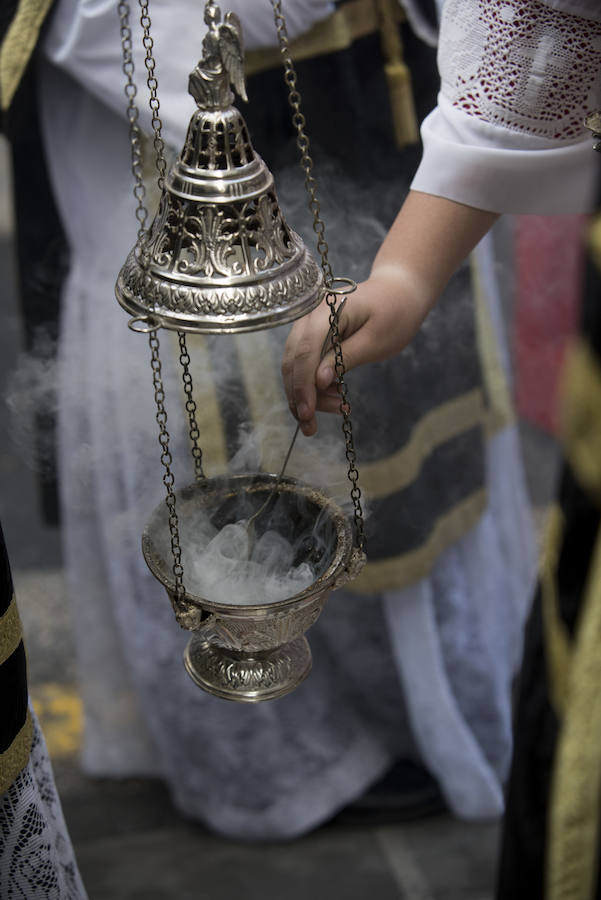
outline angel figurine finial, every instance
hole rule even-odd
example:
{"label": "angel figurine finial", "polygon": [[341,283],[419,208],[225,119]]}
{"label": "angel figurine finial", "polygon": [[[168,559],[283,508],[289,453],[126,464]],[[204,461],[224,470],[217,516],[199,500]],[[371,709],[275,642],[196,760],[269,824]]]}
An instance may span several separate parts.
{"label": "angel figurine finial", "polygon": [[204,16],[208,29],[202,44],[203,56],[189,77],[189,91],[201,108],[208,109],[228,108],[234,100],[230,85],[237,93],[243,100],[247,101],[244,73],[244,53],[241,23],[237,15],[229,11],[221,24],[221,10],[215,4],[214,0],[207,0]]}

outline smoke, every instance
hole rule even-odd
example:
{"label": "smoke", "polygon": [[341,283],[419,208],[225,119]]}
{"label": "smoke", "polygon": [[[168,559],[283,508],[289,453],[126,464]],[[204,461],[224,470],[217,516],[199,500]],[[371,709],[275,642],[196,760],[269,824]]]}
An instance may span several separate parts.
{"label": "smoke", "polygon": [[20,354],[13,372],[7,379],[6,403],[10,413],[10,436],[12,444],[19,449],[22,458],[30,468],[46,473],[53,471],[55,455],[53,424],[58,411],[57,389],[58,371],[56,356],[56,341],[46,332],[40,329],[37,333],[32,352]]}
{"label": "smoke", "polygon": [[273,530],[266,530],[257,540],[249,557],[249,534],[246,521],[242,520],[225,526],[211,535],[205,531],[204,536],[210,538],[204,547],[196,547],[194,553],[189,546],[183,557],[187,591],[216,603],[251,605],[262,603],[272,603],[286,599],[304,590],[316,580],[314,569],[305,561],[294,566],[295,546],[281,534]]}
{"label": "smoke", "polygon": [[[273,603],[290,598],[310,587],[326,569],[334,550],[334,532],[327,507],[321,508],[301,492],[284,488],[270,496],[272,483],[268,481],[261,490],[246,490],[242,484],[233,494],[228,491],[209,500],[209,507],[204,507],[202,492],[186,493],[181,499],[179,528],[184,584],[187,592],[214,603],[249,605]],[[164,508],[160,508],[152,518],[149,530],[153,557],[167,573],[171,566],[171,545]],[[249,518],[269,496],[270,501],[253,523],[253,533],[249,527]]]}
{"label": "smoke", "polygon": [[[325,224],[329,259],[335,275],[348,277],[360,282],[368,277],[373,260],[401,203],[401,197],[387,185],[371,181],[366,184],[342,174],[338,162],[323,155],[320,150],[318,184],[322,220]],[[289,225],[300,234],[311,252],[318,258],[312,217],[303,181],[296,166],[291,166],[278,171],[276,181],[278,198]]]}
{"label": "smoke", "polygon": [[[52,466],[56,452],[54,429],[47,431],[40,446],[39,416],[62,423],[59,436],[60,470],[67,482],[60,495],[75,515],[84,512],[103,525],[104,545],[114,553],[137,552],[138,535],[151,509],[161,502],[162,473],[146,339],[128,332],[125,316],[112,299],[112,271],[118,264],[101,258],[84,280],[72,274],[66,284],[59,360],[53,340],[42,336],[31,353],[21,355],[7,391],[13,441],[33,467]],[[263,333],[237,336],[187,336],[206,475],[265,471],[278,474],[296,425],[288,409],[278,369],[289,326]],[[243,571],[244,594],[275,598],[295,594],[316,578],[315,564],[307,561],[298,540],[315,549],[309,534],[287,536],[282,515],[268,537],[261,532],[251,561],[235,536],[233,552],[216,534],[200,527],[193,541],[183,540],[186,578],[197,580],[196,571],[205,571],[214,557],[239,576],[235,561],[250,562],[252,573]],[[323,181],[323,212],[328,221],[329,236],[336,271],[358,279],[366,276],[369,262],[384,235],[384,226],[368,211],[367,196],[331,171]],[[351,502],[340,417],[320,415],[318,438],[298,437],[286,474],[324,491],[348,512]],[[161,353],[176,490],[193,480],[176,335],[161,333]],[[312,223],[298,169],[281,171],[278,190],[291,226],[304,234],[309,245],[313,240]],[[360,230],[349,227],[358,210],[362,209]],[[222,433],[226,418],[233,422],[233,435]],[[225,524],[234,526],[244,514]],[[220,573],[212,583],[223,581]]]}

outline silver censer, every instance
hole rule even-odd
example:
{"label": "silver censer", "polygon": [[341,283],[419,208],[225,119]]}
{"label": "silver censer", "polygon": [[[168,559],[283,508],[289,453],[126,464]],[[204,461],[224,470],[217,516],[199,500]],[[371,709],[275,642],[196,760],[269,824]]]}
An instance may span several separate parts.
{"label": "silver censer", "polygon": [[[140,0],[159,186],[162,192],[158,212],[147,228],[128,2],[119,3],[123,57],[139,228],[138,240],[121,269],[116,286],[117,300],[129,312],[131,329],[148,334],[166,498],[152,513],[143,533],[142,548],[148,567],[167,590],[179,625],[193,632],[183,660],[188,673],[201,688],[221,698],[252,702],[283,696],[301,683],[311,670],[311,653],[304,633],[317,619],[331,590],[354,578],[365,563],[362,511],[336,311],[337,298],[355,288],[349,279],[333,277],[329,262],[300,104],[280,0],[272,0],[307,187],[315,219],[322,265],[318,266],[299,236],[288,226],[279,207],[272,174],[252,146],[243,117],[235,106],[233,89],[246,100],[242,30],[238,18],[230,12],[223,18],[214,0],[206,2],[202,57],[189,78],[189,90],[197,103],[181,153],[168,174],[164,154],[147,0]],[[295,320],[317,306],[325,297],[330,307],[330,323],[355,516],[352,522],[326,494],[297,480],[261,473],[241,476],[206,478],[185,333],[232,333],[264,329]],[[273,489],[288,518],[293,537],[312,529],[313,537],[304,550],[316,573],[316,581],[307,589],[280,602],[237,605],[218,603],[186,590],[181,543],[195,532],[191,524],[200,510],[221,526],[240,520],[239,509],[258,510]],[[162,328],[177,331],[196,482],[176,491],[169,441],[158,332]]]}

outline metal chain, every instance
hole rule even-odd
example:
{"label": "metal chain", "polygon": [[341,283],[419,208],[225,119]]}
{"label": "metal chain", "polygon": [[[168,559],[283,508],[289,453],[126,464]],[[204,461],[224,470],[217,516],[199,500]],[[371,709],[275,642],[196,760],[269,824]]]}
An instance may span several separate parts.
{"label": "metal chain", "polygon": [[285,72],[284,76],[288,89],[288,101],[293,111],[292,121],[297,133],[297,145],[301,153],[301,167],[305,174],[305,188],[309,197],[309,208],[313,215],[313,229],[317,236],[317,248],[320,256],[326,287],[331,287],[334,281],[334,277],[328,257],[329,250],[325,235],[325,226],[320,214],[321,210],[317,195],[317,183],[313,173],[313,161],[310,155],[310,142],[305,130],[306,121],[301,109],[301,96],[297,86],[297,76],[289,51],[289,40],[286,21],[282,11],[281,0],[271,0],[281,53],[283,58]]}
{"label": "metal chain", "polygon": [[[178,600],[185,597],[179,528],[174,487],[175,479],[171,468],[172,458],[169,448],[170,437],[167,428],[167,415],[164,404],[165,395],[159,351],[160,347],[157,330],[149,333],[149,344],[151,352],[151,364],[156,410],[156,420],[159,427],[159,441],[161,448],[161,462],[164,469],[163,480],[167,494],[165,500],[169,515],[168,520],[171,537],[171,545],[173,561],[174,593]],[[146,193],[143,181],[142,158],[138,108],[136,102],[137,89],[134,80],[134,64],[132,52],[132,34],[129,20],[130,10],[127,0],[118,3],[123,59],[123,70],[126,77],[125,93],[128,100],[127,114],[130,127],[131,162],[135,185],[133,192],[137,202],[136,217],[139,223],[138,246],[142,246],[146,228],[148,212],[144,202]],[[159,166],[159,158],[163,159],[157,99],[156,107],[151,106],[153,113],[153,127],[155,131],[155,146],[159,179],[164,175],[164,167]],[[150,24],[148,13],[148,0],[139,0],[144,12],[141,21],[146,34]],[[149,89],[156,94],[157,83],[154,74],[154,60],[151,67],[147,64],[149,75]],[[152,40],[144,43],[148,57],[152,58]],[[142,253],[142,266],[148,263],[147,254]],[[158,135],[155,125],[155,116],[158,121]],[[151,73],[154,84],[150,83]]]}
{"label": "metal chain", "polygon": [[135,214],[139,225],[137,241],[141,241],[146,229],[148,213],[145,203],[146,191],[143,180],[143,166],[141,144],[141,134],[139,124],[139,112],[136,102],[137,89],[134,79],[134,65],[132,53],[132,35],[129,20],[130,11],[128,2],[119,2],[118,7],[123,64],[122,68],[126,78],[126,84],[124,92],[128,101],[127,112],[131,153],[131,165],[134,178],[134,197],[137,203]]}
{"label": "metal chain", "polygon": [[186,336],[184,332],[178,332],[178,336],[180,349],[180,362],[182,366],[183,374],[184,390],[186,394],[186,410],[188,415],[189,427],[189,434],[192,445],[192,454],[194,461],[195,479],[200,482],[205,480],[202,464],[202,451],[199,445],[200,433],[196,417],[197,405],[193,398],[193,383],[189,368],[191,360],[187,348]]}
{"label": "metal chain", "polygon": [[358,484],[359,475],[356,465],[356,453],[354,445],[350,415],[351,409],[348,399],[347,388],[344,377],[346,375],[338,326],[338,316],[336,304],[336,295],[332,293],[326,293],[326,301],[330,310],[329,322],[331,331],[333,336],[332,345],[335,357],[335,367],[337,387],[341,400],[339,409],[343,417],[342,430],[345,438],[346,456],[348,467],[347,477],[351,483],[350,495],[353,502],[357,544],[358,551],[363,551],[366,540],[365,536],[363,512],[361,504],[361,491]]}
{"label": "metal chain", "polygon": [[181,550],[178,519],[176,507],[176,499],[174,488],[175,479],[171,468],[172,458],[169,447],[170,437],[166,426],[167,420],[167,414],[164,403],[165,399],[165,394],[162,376],[162,368],[159,353],[159,341],[157,331],[149,333],[149,344],[151,352],[151,365],[153,377],[154,395],[157,410],[156,418],[159,428],[159,441],[162,451],[160,459],[164,469],[163,480],[167,493],[165,501],[169,514],[168,522],[171,535],[171,545],[173,560],[172,570],[175,578],[174,591],[176,598],[181,599],[186,595],[183,583],[183,568],[181,562]]}
{"label": "metal chain", "polygon": [[[282,9],[281,0],[271,0],[281,53],[283,58],[285,73],[284,77],[288,88],[288,101],[293,111],[292,121],[297,133],[297,145],[301,154],[301,167],[305,174],[305,186],[309,199],[309,208],[313,215],[313,229],[317,236],[317,248],[320,255],[326,290],[333,287],[336,280],[329,261],[329,249],[325,234],[325,225],[321,217],[321,209],[317,194],[317,183],[313,173],[313,161],[310,155],[310,142],[305,130],[306,121],[301,109],[302,98],[298,89],[296,72],[290,54],[287,27]],[[356,458],[350,414],[351,410],[344,378],[346,372],[342,352],[340,335],[336,310],[336,292],[329,291],[326,295],[326,301],[330,309],[330,326],[332,337],[332,347],[334,351],[337,386],[341,399],[340,410],[343,417],[342,431],[344,435],[348,468],[348,477],[351,482],[351,497],[354,507],[354,516],[358,549],[362,551],[365,545],[364,519],[361,503],[361,493],[358,483],[359,474],[356,465]]]}
{"label": "metal chain", "polygon": [[160,190],[163,190],[166,172],[166,164],[164,142],[162,138],[162,122],[159,114],[160,104],[158,97],[158,83],[155,72],[156,65],[153,54],[154,43],[150,33],[151,23],[149,15],[149,0],[139,0],[139,5],[141,12],[140,22],[144,34],[142,42],[146,52],[145,59],[145,65],[147,72],[147,84],[150,94],[149,104],[152,115],[152,125],[154,136],[153,143],[156,156],[155,162],[158,174],[158,185]]}
{"label": "metal chain", "polygon": [[[158,97],[158,81],[156,75],[156,65],[153,54],[153,40],[150,33],[151,21],[149,14],[149,0],[138,0],[141,13],[140,23],[144,32],[143,43],[146,52],[145,59],[145,65],[147,72],[147,84],[150,94],[149,103],[152,115],[152,124],[154,136],[153,143],[155,151],[155,162],[158,174],[158,184],[160,191],[164,188],[166,169],[166,163],[164,142],[162,136],[162,121],[160,117],[160,103]],[[182,375],[186,397],[186,409],[189,421],[196,480],[204,480],[204,475],[202,467],[202,452],[198,442],[200,435],[196,415],[197,408],[193,398],[193,388],[192,379],[189,369],[190,359],[186,345],[186,339],[184,333],[178,333],[180,348],[180,360],[183,371]]]}

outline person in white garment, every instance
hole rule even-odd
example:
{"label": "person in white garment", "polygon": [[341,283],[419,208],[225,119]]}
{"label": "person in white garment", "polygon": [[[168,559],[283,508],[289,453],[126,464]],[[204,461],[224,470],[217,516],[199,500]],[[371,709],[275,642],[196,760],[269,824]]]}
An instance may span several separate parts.
{"label": "person in white garment", "polygon": [[[536,2],[528,12],[512,1],[487,9],[485,4],[450,0],[443,7],[439,61],[441,84],[438,106],[421,125],[425,151],[412,188],[374,262],[370,276],[346,307],[342,320],[344,358],[348,368],[387,358],[406,347],[436,302],[451,274],[503,213],[552,215],[591,211],[594,207],[597,161],[590,152],[590,132],[584,127],[584,118],[601,103],[601,87],[598,70],[599,14],[594,2],[560,3]],[[316,344],[327,320],[328,308],[324,306],[295,325],[286,350],[283,371],[289,400],[306,435],[316,432],[315,409],[334,412],[339,404],[333,393],[333,354],[317,364]],[[573,33],[583,43],[572,50]]]}
{"label": "person in white garment", "polygon": [[[254,707],[228,704],[200,691],[186,675],[180,658],[189,635],[178,629],[163,589],[147,571],[138,546],[145,515],[161,500],[162,486],[146,341],[129,331],[113,296],[116,275],[136,236],[118,16],[109,0],[59,0],[45,36],[39,73],[45,150],[71,253],[70,272],[64,289],[59,354],[59,463],[66,574],[72,599],[85,714],[83,770],[99,776],[153,775],[165,779],[177,808],[222,834],[252,840],[293,838],[315,827],[364,794],[400,760],[411,760],[427,768],[454,814],[473,820],[500,816],[511,749],[511,682],[519,661],[522,629],[534,574],[534,553],[514,427],[505,425],[483,444],[484,414],[469,418],[458,444],[476,437],[481,450],[469,507],[458,505],[462,527],[447,534],[432,525],[433,551],[422,566],[420,553],[403,555],[404,575],[375,567],[381,578],[335,594],[310,633],[315,668],[305,683],[286,698]],[[456,464],[449,479],[433,454],[452,446],[426,428],[404,426],[414,397],[444,389],[446,366],[459,359],[458,375],[480,371],[473,327],[467,342],[447,340],[459,311],[472,309],[468,272],[463,269],[441,309],[438,330],[424,330],[423,362],[409,392],[404,370],[386,369],[386,389],[359,391],[367,406],[382,403],[376,439],[387,441],[388,413],[427,449],[417,466],[408,454],[395,454],[405,479],[412,466],[423,473],[431,500],[472,473],[470,465]],[[203,34],[202,5],[177,0],[151,9],[164,140],[170,149],[181,147],[193,103],[184,88],[198,58]],[[322,179],[338,202],[353,207],[331,238],[346,244],[347,265],[368,266],[385,231],[380,222],[368,223],[365,187],[357,180]],[[409,321],[388,276],[397,272],[396,262],[382,267],[393,328],[384,352],[393,354],[409,335],[460,258],[484,231],[477,220],[454,253],[443,254],[445,266],[426,296],[418,295]],[[200,337],[194,347],[202,362],[194,374],[200,409],[208,416],[230,383],[219,365],[226,352]],[[249,51],[278,43],[266,0],[230,0],[221,6],[240,15]],[[375,540],[415,532],[422,502],[405,495],[388,503],[386,527],[375,525]],[[291,39],[328,20],[334,8],[321,0],[289,0],[284,5]],[[249,354],[277,372],[279,351],[257,334],[228,353],[245,369]],[[313,364],[290,392],[306,434],[313,432]],[[298,337],[319,332],[320,310],[293,329],[286,371],[296,372]],[[202,433],[206,455],[227,458],[227,435],[215,427]],[[344,319],[345,343],[356,311],[366,307],[376,269],[373,280],[361,285]],[[411,254],[421,228],[432,227],[427,210],[402,237],[403,250]],[[437,218],[425,241],[431,261],[440,253],[437,238],[447,220]],[[453,44],[441,43],[443,86],[455,58]],[[134,36],[137,83],[143,85],[144,64],[137,27]],[[329,406],[327,362],[319,371],[320,406]],[[185,427],[175,419],[170,424],[175,452],[185,444]],[[375,126],[354,135],[378,155]],[[395,204],[400,195],[379,185],[375,204]],[[179,379],[168,358],[164,366],[168,398]],[[472,21],[477,3],[452,4],[454,13]],[[142,128],[151,133],[143,88],[139,94]],[[377,269],[400,229],[397,221],[378,256]],[[360,96],[347,67],[342,81],[351,97]],[[494,290],[484,319],[495,328]],[[412,372],[418,352],[397,358]],[[465,390],[471,401],[482,394],[471,382]],[[417,3],[406,7],[419,31]],[[350,366],[363,361],[348,344]],[[293,176],[284,168],[279,183],[285,187]],[[416,183],[425,197],[425,169]],[[428,139],[439,112],[424,127]],[[457,425],[448,405],[447,427]],[[438,153],[446,160],[446,134]],[[373,70],[362,59],[365,79]],[[267,403],[259,391],[252,402]],[[429,365],[441,372],[428,378]],[[281,388],[281,406],[290,422]]]}

